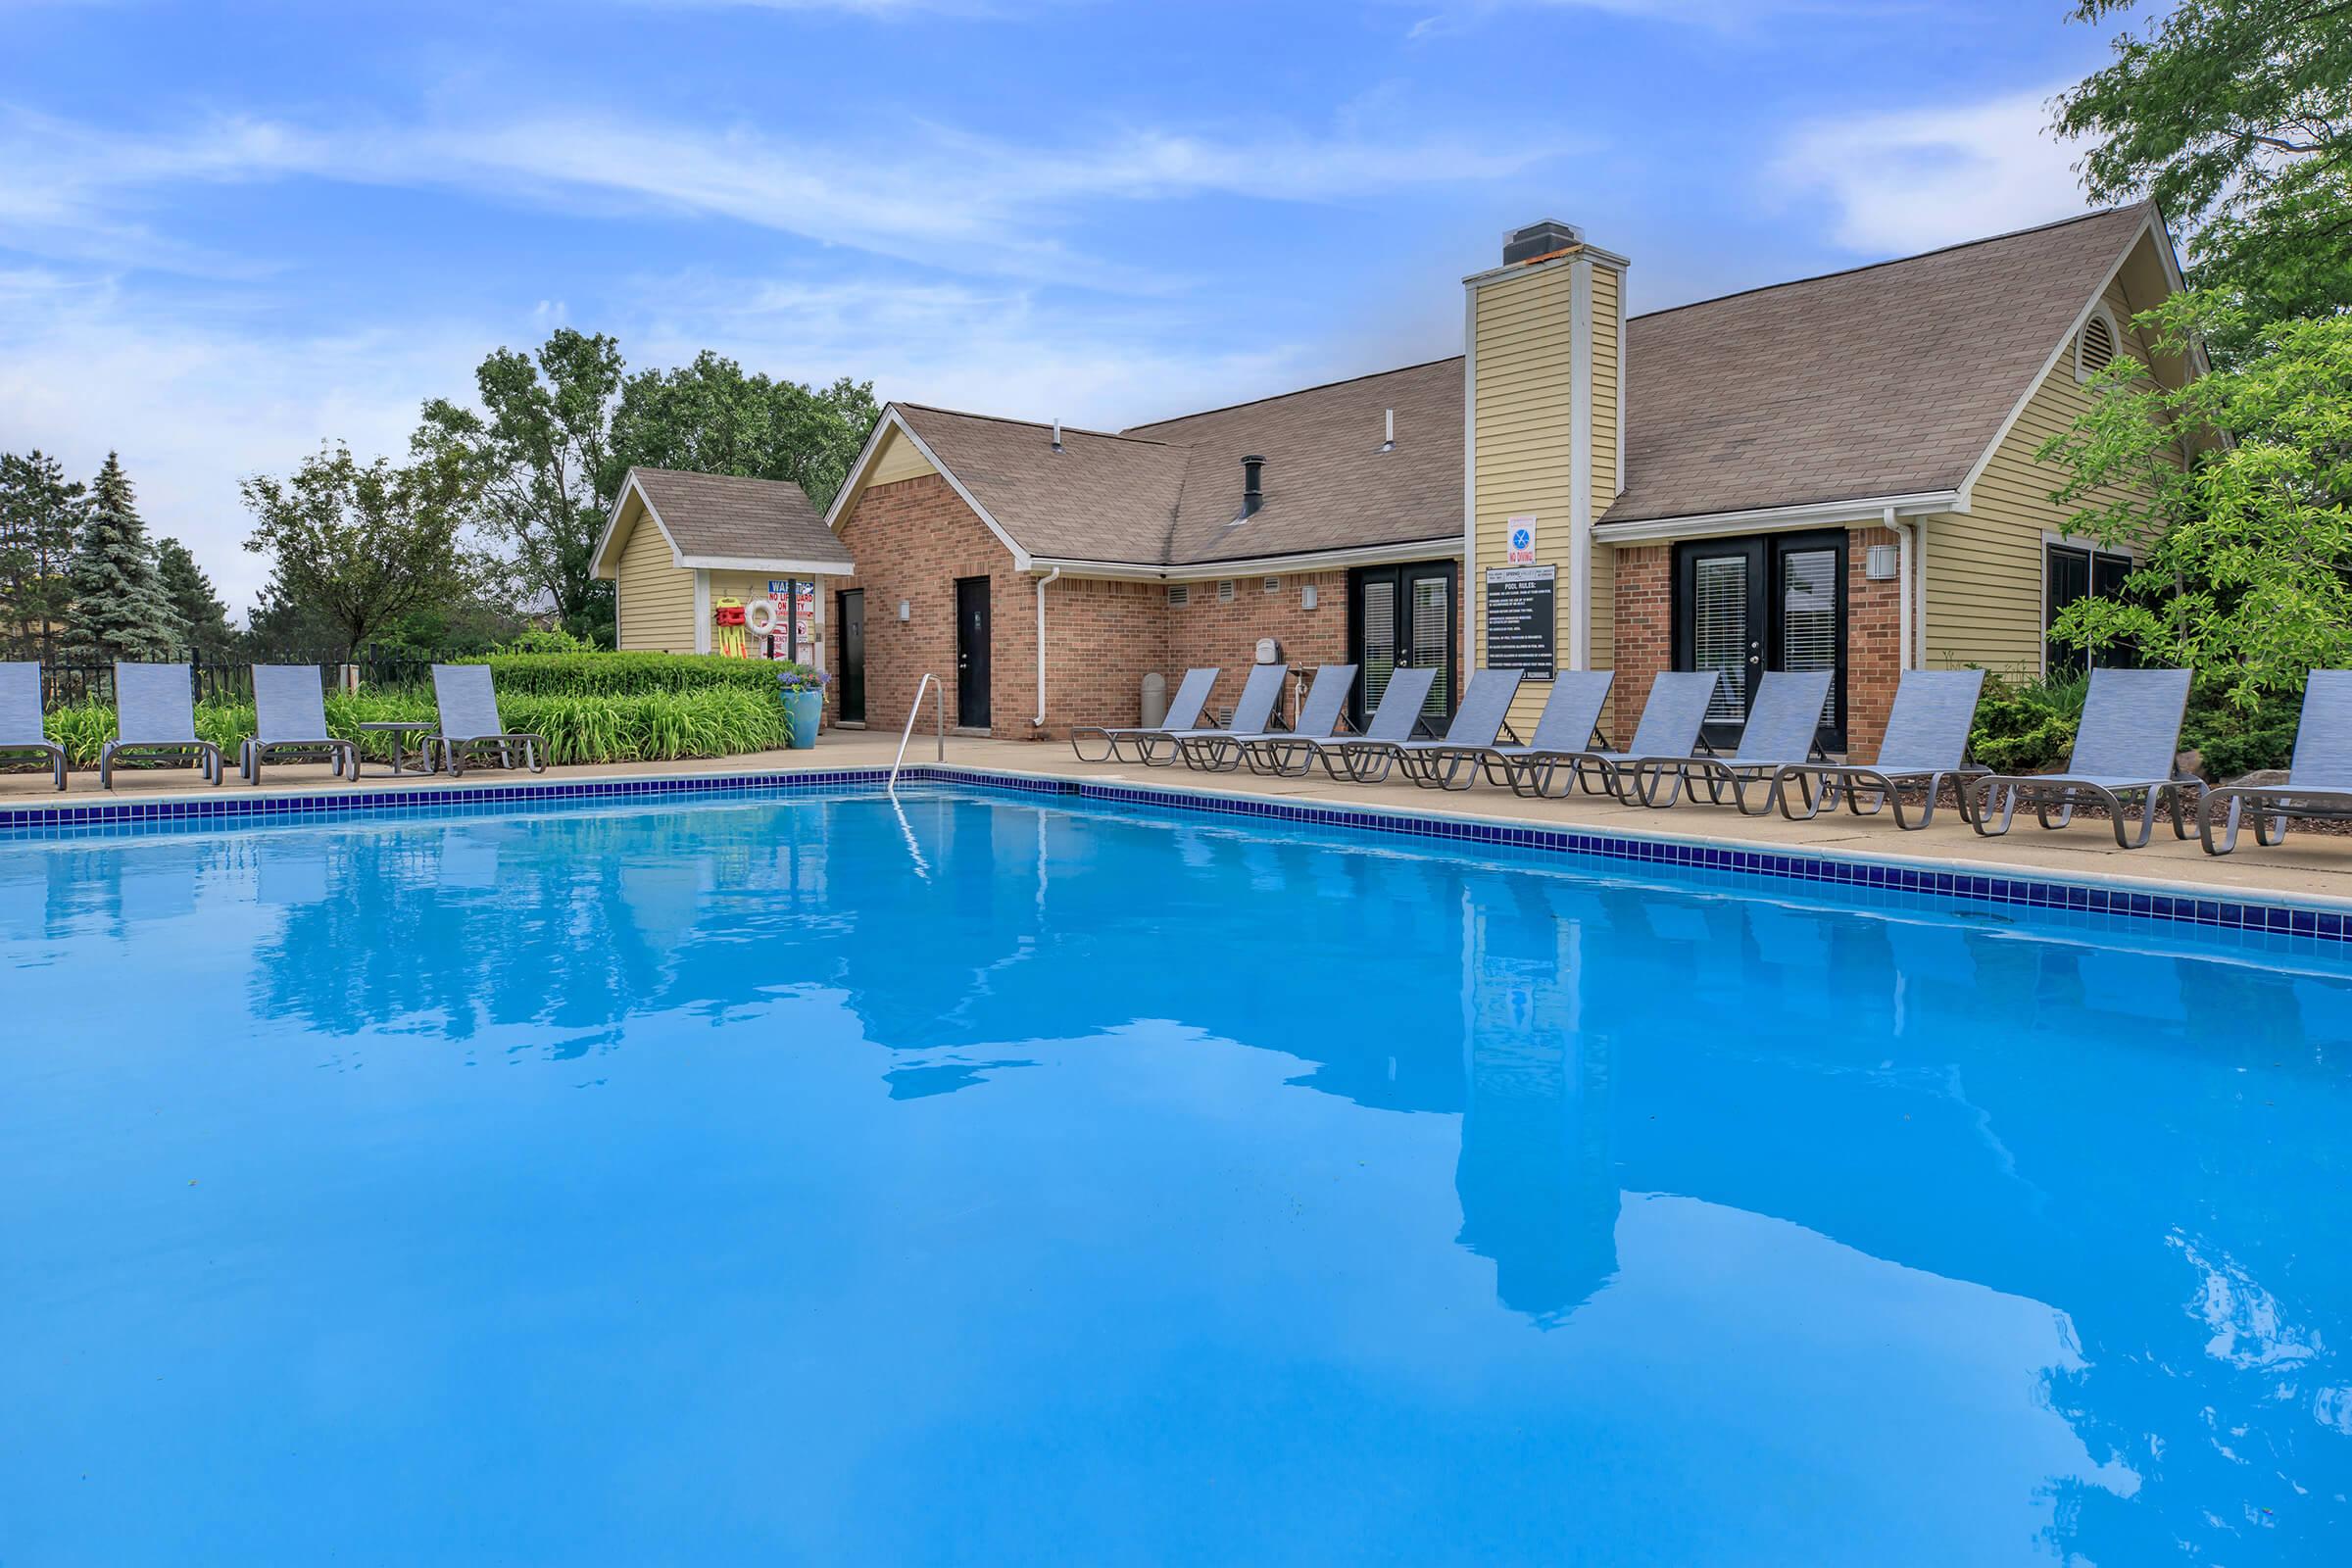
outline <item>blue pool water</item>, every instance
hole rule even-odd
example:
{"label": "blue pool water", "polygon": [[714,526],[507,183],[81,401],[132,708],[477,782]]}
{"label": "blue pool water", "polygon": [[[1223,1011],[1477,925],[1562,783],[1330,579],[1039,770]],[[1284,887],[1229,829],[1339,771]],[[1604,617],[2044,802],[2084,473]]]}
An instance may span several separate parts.
{"label": "blue pool water", "polygon": [[1594,1564],[2342,1563],[2352,1536],[2351,975],[2344,962],[2144,923],[2064,927],[2029,915],[1308,829],[945,794],[646,806],[0,846],[0,1563],[1562,1561]]}

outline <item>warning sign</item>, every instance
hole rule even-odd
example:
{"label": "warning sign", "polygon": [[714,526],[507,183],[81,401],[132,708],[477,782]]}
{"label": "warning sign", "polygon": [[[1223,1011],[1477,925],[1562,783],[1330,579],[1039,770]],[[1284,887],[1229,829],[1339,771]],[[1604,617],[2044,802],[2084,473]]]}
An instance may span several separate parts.
{"label": "warning sign", "polygon": [[1506,565],[1511,566],[1533,566],[1536,563],[1536,514],[1506,517]]}

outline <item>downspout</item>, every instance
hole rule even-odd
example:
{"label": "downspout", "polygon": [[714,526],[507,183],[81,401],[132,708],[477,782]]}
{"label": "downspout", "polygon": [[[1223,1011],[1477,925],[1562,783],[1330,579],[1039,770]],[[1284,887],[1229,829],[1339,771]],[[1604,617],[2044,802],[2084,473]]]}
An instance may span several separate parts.
{"label": "downspout", "polygon": [[1912,525],[1899,519],[1893,507],[1885,508],[1884,518],[1886,527],[1895,534],[1898,546],[1898,671],[1915,667],[1914,605],[1915,540]]}
{"label": "downspout", "polygon": [[1042,728],[1045,722],[1047,704],[1046,591],[1047,587],[1060,577],[1063,568],[1056,566],[1037,582],[1037,705],[1032,728]]}

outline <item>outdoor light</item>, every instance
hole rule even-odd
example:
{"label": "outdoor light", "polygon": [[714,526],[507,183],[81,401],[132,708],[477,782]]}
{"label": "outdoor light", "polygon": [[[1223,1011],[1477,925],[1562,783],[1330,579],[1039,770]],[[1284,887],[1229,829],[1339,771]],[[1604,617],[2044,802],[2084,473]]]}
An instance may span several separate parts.
{"label": "outdoor light", "polygon": [[910,620],[910,602],[902,598],[897,607],[898,618],[903,622]]}
{"label": "outdoor light", "polygon": [[1317,607],[1318,597],[1316,585],[1309,584],[1301,587],[1301,609],[1308,611],[1314,611]]}

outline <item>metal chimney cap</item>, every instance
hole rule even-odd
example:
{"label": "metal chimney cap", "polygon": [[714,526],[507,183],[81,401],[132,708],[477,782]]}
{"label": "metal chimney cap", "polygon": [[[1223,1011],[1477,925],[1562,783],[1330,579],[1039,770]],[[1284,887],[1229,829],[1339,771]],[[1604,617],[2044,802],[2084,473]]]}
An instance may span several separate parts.
{"label": "metal chimney cap", "polygon": [[1504,237],[1503,264],[1510,265],[1530,260],[1584,243],[1584,233],[1580,227],[1555,220],[1546,219],[1508,231]]}

